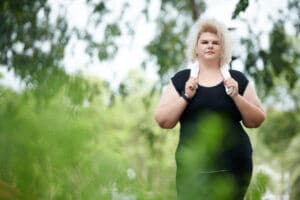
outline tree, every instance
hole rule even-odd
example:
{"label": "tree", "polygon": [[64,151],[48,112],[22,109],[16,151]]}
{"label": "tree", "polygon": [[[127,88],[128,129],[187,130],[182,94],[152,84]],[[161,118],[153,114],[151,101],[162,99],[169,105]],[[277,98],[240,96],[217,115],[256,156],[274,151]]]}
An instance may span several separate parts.
{"label": "tree", "polygon": [[[103,27],[102,41],[92,35],[91,31],[87,29],[81,30],[68,28],[68,23],[62,16],[58,16],[53,24],[50,19],[51,8],[46,0],[17,2],[3,0],[0,5],[0,18],[4,22],[1,28],[1,41],[0,46],[1,52],[0,63],[15,72],[19,76],[32,88],[47,81],[47,77],[55,76],[58,81],[65,80],[67,76],[61,64],[64,54],[64,50],[71,36],[75,36],[79,39],[87,42],[86,52],[92,57],[96,54],[101,61],[113,58],[118,51],[117,39],[126,34],[134,36],[134,25],[121,19],[130,7],[129,2],[124,1],[120,12],[111,20],[112,12],[109,2],[105,1],[96,2],[91,0],[86,0],[87,5],[94,11],[90,15],[90,24],[93,29],[99,26]],[[299,18],[299,0],[288,0],[288,10],[281,10],[277,13],[279,17],[275,20],[269,19],[273,24],[273,28],[269,35],[270,46],[264,50],[260,45],[260,36],[251,30],[256,27],[248,24],[250,37],[241,39],[241,43],[247,49],[245,61],[245,71],[256,80],[258,87],[262,89],[261,95],[265,96],[273,88],[278,77],[282,77],[287,81],[289,89],[293,89],[298,79],[296,69],[299,64],[299,51],[292,43],[291,38],[298,36],[300,31]],[[175,71],[186,62],[184,51],[185,47],[185,39],[190,26],[205,10],[205,1],[177,1],[161,0],[160,9],[156,20],[158,31],[154,38],[146,48],[149,54],[149,59],[144,61],[144,67],[150,62],[156,62],[159,68],[158,72],[164,84],[170,73]],[[247,9],[249,5],[248,0],[240,0],[237,4],[232,18],[247,24],[247,19],[239,18],[239,14]],[[149,20],[150,5],[153,1],[145,0],[145,6],[140,16]],[[295,33],[289,33],[286,24],[287,20],[294,28]],[[263,69],[258,65],[263,62]]]}
{"label": "tree", "polygon": [[[120,104],[119,94],[124,102],[130,93],[131,82],[126,81],[120,85],[118,90],[108,92],[97,84],[87,79],[78,74],[73,76],[65,72],[62,62],[66,47],[69,43],[71,36],[87,43],[86,53],[92,58],[97,57],[101,62],[114,58],[118,50],[118,41],[125,33],[134,37],[135,26],[123,19],[124,13],[129,12],[130,2],[125,0],[121,6],[120,13],[115,14],[110,7],[110,1],[99,1],[85,0],[91,10],[89,23],[92,29],[71,29],[62,13],[53,21],[50,17],[52,9],[46,0],[29,1],[31,0],[18,1],[2,0],[0,4],[0,19],[2,23],[0,27],[0,65],[12,71],[26,83],[27,87],[22,98],[15,93],[9,94],[1,108],[2,123],[1,128],[2,132],[0,136],[4,138],[1,147],[2,155],[13,148],[8,144],[16,145],[21,144],[23,151],[29,149],[35,152],[36,145],[27,141],[25,137],[17,137],[16,133],[9,134],[13,127],[18,130],[25,129],[27,134],[42,132],[51,138],[49,129],[34,126],[42,119],[46,127],[48,115],[60,113],[62,118],[52,119],[53,124],[57,126],[61,124],[60,120],[66,122],[67,133],[60,129],[56,131],[63,134],[61,140],[66,143],[71,136],[72,130],[81,127],[86,128],[86,124],[73,125],[67,123],[69,117],[60,112],[65,108],[58,98],[61,93],[67,94],[69,100],[77,105],[93,102],[93,97],[100,93],[109,102],[100,106],[109,106],[113,111],[106,111],[107,114],[126,113],[120,108],[127,109],[138,105],[126,104]],[[273,123],[268,124],[262,128],[262,140],[277,157],[280,147],[288,146],[298,153],[298,148],[292,145],[299,135],[297,124],[299,113],[299,62],[300,2],[296,0],[287,0],[289,8],[274,12],[278,17],[274,19],[270,17],[272,28],[267,37],[270,46],[262,49],[260,33],[254,30],[255,26],[239,15],[249,7],[249,0],[240,0],[237,4],[232,19],[248,25],[249,37],[241,39],[241,43],[246,49],[245,58],[241,58],[245,64],[246,73],[255,79],[260,96],[267,98],[270,96],[276,100],[282,101],[283,97],[277,95],[284,91],[294,104],[293,110],[271,114]],[[143,66],[147,67],[149,63],[155,63],[158,67],[158,72],[161,78],[158,85],[162,85],[168,81],[170,74],[176,70],[185,63],[184,49],[186,35],[191,25],[206,9],[205,1],[197,0],[161,0],[158,16],[154,20],[158,28],[157,33],[146,48],[150,58],[144,61]],[[134,124],[130,131],[137,133],[142,132],[147,140],[142,146],[148,146],[153,155],[158,155],[163,151],[155,145],[165,139],[152,129],[149,117],[140,113],[139,118],[133,118],[140,124]],[[16,172],[23,174],[27,177],[29,171],[34,170],[36,182],[47,190],[49,186],[39,178],[43,176],[42,167],[34,168],[34,165],[22,168],[18,160],[9,162],[9,157],[4,157],[4,171],[10,169],[9,163],[13,163]],[[32,91],[38,99],[48,100],[51,106],[51,98],[56,101],[54,110],[47,110],[43,104],[36,103],[49,114],[32,112],[36,107],[30,104],[36,99],[25,95]],[[296,198],[299,186],[299,162],[296,158],[291,160],[290,170],[293,174],[293,185],[291,194]],[[139,111],[149,110],[152,104],[149,100],[157,92],[155,87],[148,95],[142,97],[142,103],[146,107],[139,106]],[[153,1],[145,0],[144,8],[140,16],[150,20],[150,5]],[[28,154],[24,155],[30,160],[37,163],[48,164],[38,153],[33,155]],[[56,166],[63,166],[64,162],[71,165],[72,161],[61,159],[62,151],[57,155],[52,152],[53,160],[62,161]],[[80,149],[84,149],[84,143],[91,140],[81,136],[75,139]],[[94,36],[91,30],[95,30],[98,26],[103,28],[103,34],[101,39]],[[103,117],[100,125],[107,123],[108,128],[114,127],[113,118],[108,118],[113,122],[108,122]],[[69,145],[68,151],[76,161],[76,151]],[[51,147],[47,146],[37,146],[43,152],[47,152]],[[5,180],[13,180],[13,173],[6,174]],[[43,142],[47,142],[40,134],[34,136]],[[72,105],[72,112],[77,113],[77,107]],[[28,185],[24,190],[30,190],[35,185]],[[153,173],[157,172],[151,161]],[[0,186],[6,187],[6,183],[0,182]],[[27,180],[18,179],[18,184]],[[120,105],[117,110],[113,102]],[[1,89],[1,95],[8,92]],[[18,155],[22,153],[22,149],[17,150]],[[32,119],[26,118],[29,112]],[[68,187],[73,188],[67,183],[63,183]],[[89,118],[89,114],[81,119]],[[51,144],[57,145],[52,139]],[[117,160],[123,160],[116,155]],[[26,97],[31,101],[25,102]],[[51,173],[45,175],[51,177]],[[108,147],[108,143],[103,146]],[[148,122],[142,125],[144,121]]]}
{"label": "tree", "polygon": [[2,22],[0,33],[0,47],[1,51],[0,58],[0,63],[10,70],[14,70],[15,74],[23,80],[31,87],[36,87],[36,85],[41,84],[54,75],[58,75],[57,79],[64,79],[66,75],[60,63],[64,55],[64,48],[68,42],[67,23],[60,15],[53,24],[50,21],[50,16],[51,10],[46,0],[32,1],[13,1],[5,0],[0,2],[0,18]]}
{"label": "tree", "polygon": [[65,89],[74,103],[81,103],[87,99],[83,97],[91,98],[99,90],[93,85],[89,85],[89,82],[79,74],[72,76],[66,73],[62,61],[64,57],[65,49],[68,43],[71,34],[66,21],[62,15],[57,16],[53,23],[50,18],[51,8],[46,0],[30,1],[31,0],[19,1],[15,1],[5,0],[0,2],[0,19],[2,23],[0,30],[0,64],[10,70],[11,70],[26,83],[26,87],[35,90],[36,97],[43,100],[46,100],[58,93],[60,90]]}

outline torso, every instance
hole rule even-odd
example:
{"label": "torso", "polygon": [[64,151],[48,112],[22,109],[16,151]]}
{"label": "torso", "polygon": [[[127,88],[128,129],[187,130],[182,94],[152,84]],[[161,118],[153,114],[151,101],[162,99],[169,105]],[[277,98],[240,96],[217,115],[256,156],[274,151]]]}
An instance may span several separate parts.
{"label": "torso", "polygon": [[[243,160],[245,159],[249,161],[252,154],[252,150],[250,141],[248,137],[240,123],[241,119],[241,115],[233,100],[226,94],[222,78],[216,77],[212,82],[201,81],[195,95],[182,114],[180,120],[180,138],[178,147],[190,146],[190,142],[194,143],[195,141],[199,141],[199,144],[195,144],[197,150],[201,145],[205,149],[209,149],[212,141],[205,141],[206,139],[215,141],[222,146],[220,147],[219,152],[215,157],[218,160],[223,159],[224,163],[222,164],[219,162],[211,168],[230,168],[234,167],[233,163],[236,159]],[[188,77],[190,72],[183,72]],[[214,141],[213,144],[217,144]]]}

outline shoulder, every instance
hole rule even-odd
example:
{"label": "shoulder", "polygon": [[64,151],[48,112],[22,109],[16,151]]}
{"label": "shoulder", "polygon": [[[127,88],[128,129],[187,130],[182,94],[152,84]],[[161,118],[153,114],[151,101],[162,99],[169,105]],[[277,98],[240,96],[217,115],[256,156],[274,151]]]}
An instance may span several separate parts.
{"label": "shoulder", "polygon": [[229,71],[231,75],[232,76],[241,77],[245,77],[246,78],[245,74],[242,72],[237,70],[231,69]]}
{"label": "shoulder", "polygon": [[175,74],[171,79],[172,82],[175,88],[178,92],[179,94],[181,90],[184,89],[185,84],[188,79],[190,75],[190,69],[184,69],[182,70],[181,70],[176,73]]}
{"label": "shoulder", "polygon": [[230,73],[233,79],[234,79],[238,82],[239,86],[239,92],[240,94],[244,94],[244,92],[249,82],[249,81],[245,74],[244,73],[237,70],[231,70],[233,69],[229,70]]}
{"label": "shoulder", "polygon": [[184,69],[182,70],[181,70],[176,73],[175,74],[171,79],[173,82],[174,84],[174,82],[178,83],[179,82],[183,82],[185,83],[188,79],[190,75],[190,69]]}
{"label": "shoulder", "polygon": [[240,71],[231,69],[229,71],[232,77],[238,81],[241,81],[248,82],[248,79],[244,73]]}
{"label": "shoulder", "polygon": [[181,70],[175,73],[176,74],[172,77],[183,77],[181,78],[185,77],[189,77],[190,73],[190,69],[184,69],[182,70]]}

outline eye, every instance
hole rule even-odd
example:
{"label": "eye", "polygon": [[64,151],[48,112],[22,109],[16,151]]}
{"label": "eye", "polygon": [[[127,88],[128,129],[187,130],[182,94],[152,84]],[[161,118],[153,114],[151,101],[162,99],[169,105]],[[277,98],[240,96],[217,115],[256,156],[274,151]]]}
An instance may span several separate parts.
{"label": "eye", "polygon": [[216,41],[211,42],[215,45],[219,45],[219,43],[220,42]]}
{"label": "eye", "polygon": [[203,40],[202,39],[201,44],[208,44],[208,41]]}

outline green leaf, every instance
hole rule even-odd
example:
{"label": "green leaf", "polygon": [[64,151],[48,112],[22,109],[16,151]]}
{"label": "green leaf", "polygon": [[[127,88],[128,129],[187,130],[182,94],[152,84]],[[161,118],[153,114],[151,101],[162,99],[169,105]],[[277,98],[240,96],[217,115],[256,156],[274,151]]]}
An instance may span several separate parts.
{"label": "green leaf", "polygon": [[240,0],[237,4],[232,16],[232,19],[235,19],[240,13],[241,12],[245,11],[247,8],[249,4],[248,0]]}

